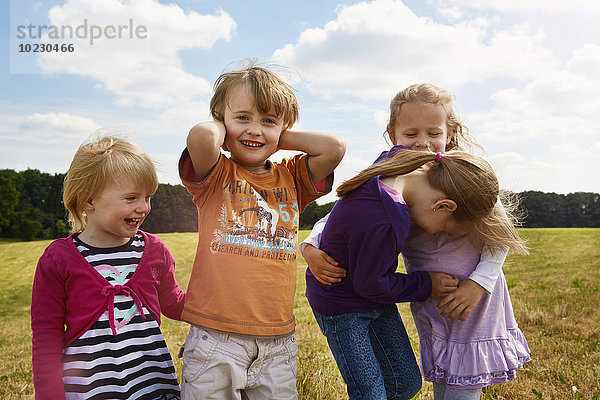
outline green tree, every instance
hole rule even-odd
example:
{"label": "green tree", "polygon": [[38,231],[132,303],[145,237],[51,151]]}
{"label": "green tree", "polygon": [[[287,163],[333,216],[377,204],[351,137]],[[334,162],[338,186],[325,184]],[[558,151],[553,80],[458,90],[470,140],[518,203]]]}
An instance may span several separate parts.
{"label": "green tree", "polygon": [[0,171],[0,237],[9,237],[10,227],[16,217],[15,212],[18,206],[19,194],[17,190],[16,183],[17,173],[12,170],[4,169]]}
{"label": "green tree", "polygon": [[521,209],[525,217],[523,222],[525,227],[535,228],[542,227],[568,227],[567,215],[565,207],[565,196],[554,193],[545,193],[537,191],[528,191],[518,194],[521,198]]}
{"label": "green tree", "polygon": [[312,229],[315,223],[331,211],[336,202],[332,202],[321,205],[319,205],[315,202],[311,202],[306,208],[300,215],[300,220],[299,224],[301,229]]}
{"label": "green tree", "polygon": [[565,201],[567,212],[567,216],[568,226],[575,227],[600,227],[600,195],[595,193],[577,192],[575,193],[571,193],[566,196]]}
{"label": "green tree", "polygon": [[193,204],[192,197],[182,185],[160,184],[151,201],[152,210],[142,225],[142,229],[154,233],[179,232],[193,232],[198,230],[197,207]]}

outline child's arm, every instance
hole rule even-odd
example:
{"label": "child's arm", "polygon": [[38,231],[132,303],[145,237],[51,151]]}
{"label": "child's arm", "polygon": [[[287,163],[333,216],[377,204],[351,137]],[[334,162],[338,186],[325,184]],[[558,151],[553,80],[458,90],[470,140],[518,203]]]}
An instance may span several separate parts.
{"label": "child's arm", "polygon": [[310,234],[299,246],[299,251],[305,259],[310,270],[314,277],[321,283],[325,285],[330,285],[334,283],[340,282],[342,277],[346,276],[346,270],[342,268],[338,267],[339,263],[326,253],[320,250],[320,244],[321,234],[330,214],[328,214],[316,222]]}
{"label": "child's arm", "polygon": [[293,131],[287,130],[282,132],[279,141],[279,149],[286,150],[294,150],[303,152],[309,155],[308,164],[312,181],[316,183],[329,176],[342,159],[345,153],[345,143],[342,139],[330,134],[311,132]]}
{"label": "child's arm", "polygon": [[220,122],[207,121],[195,125],[190,131],[187,137],[187,147],[197,180],[202,181],[208,175],[219,159],[220,153],[220,149],[224,144],[226,132],[224,124]]}
{"label": "child's arm", "polygon": [[330,285],[334,283],[340,282],[342,278],[346,276],[346,270],[342,268],[338,267],[339,263],[326,253],[310,244],[307,244],[304,251],[303,255],[312,274],[319,282],[325,285]]}
{"label": "child's arm", "polygon": [[[508,254],[508,249],[496,249],[492,252],[488,246],[484,246],[479,262],[475,269],[471,274],[468,279],[462,282],[457,290],[442,300],[438,305],[438,309],[446,308],[440,314],[442,318],[447,316],[451,320],[457,317],[459,322],[464,321],[480,300],[484,292],[492,293],[494,287],[497,279]],[[506,223],[510,223],[501,200],[499,197],[496,206],[507,219]]]}
{"label": "child's arm", "polygon": [[[492,251],[488,246],[484,246],[481,255],[479,263],[469,277],[469,278],[478,284],[489,293],[492,293],[494,287],[497,279],[501,271],[508,254],[508,249],[496,248]],[[510,224],[504,207],[499,197],[495,206],[505,218],[505,223]]]}
{"label": "child's arm", "polygon": [[174,275],[175,265],[175,261],[169,249],[162,243],[164,249],[166,262],[165,263],[166,267],[161,279],[158,289],[159,300],[162,314],[169,318],[176,320],[181,320],[181,314],[185,303],[186,293],[180,288],[179,284]]}
{"label": "child's arm", "polygon": [[31,315],[32,341],[32,356],[33,380],[37,399],[65,399],[63,380],[63,365],[62,361],[65,315],[65,282],[58,273],[52,257],[45,252],[39,260],[35,273],[32,292]]}
{"label": "child's arm", "polygon": [[459,322],[464,321],[480,300],[484,292],[492,293],[494,287],[508,253],[507,250],[497,250],[492,254],[489,248],[485,247],[479,263],[468,279],[460,283],[458,289],[447,296],[438,304],[437,308],[440,309],[444,308],[440,315],[443,318],[447,316],[451,320],[457,317]]}
{"label": "child's arm", "polygon": [[489,293],[492,293],[494,287],[497,279],[501,271],[508,254],[508,250],[503,250],[497,249],[492,253],[490,249],[486,246],[482,252],[480,260],[476,268],[469,277],[469,279],[477,283]]}

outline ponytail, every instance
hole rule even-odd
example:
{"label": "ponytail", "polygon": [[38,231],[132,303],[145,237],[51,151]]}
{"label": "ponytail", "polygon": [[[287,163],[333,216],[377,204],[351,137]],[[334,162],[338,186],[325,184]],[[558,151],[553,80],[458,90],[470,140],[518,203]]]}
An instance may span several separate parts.
{"label": "ponytail", "polygon": [[343,197],[375,176],[381,175],[388,176],[404,175],[424,166],[427,167],[427,175],[430,185],[434,188],[445,193],[448,198],[456,202],[458,207],[453,216],[460,222],[474,222],[479,220],[490,213],[496,203],[499,192],[499,187],[497,179],[490,165],[483,159],[469,153],[452,151],[445,154],[422,151],[413,151],[408,149],[399,151],[387,159],[367,168],[352,178],[342,183],[337,190],[338,197]]}
{"label": "ponytail", "polygon": [[434,161],[436,157],[436,153],[407,150],[397,151],[393,156],[388,158],[365,169],[355,176],[343,182],[337,189],[337,194],[340,198],[345,196],[375,176],[381,175],[388,176],[404,175],[413,171],[419,168],[428,162]]}
{"label": "ponytail", "polygon": [[385,160],[366,168],[354,177],[343,182],[337,189],[338,197],[344,197],[373,177],[380,175],[388,176],[405,175],[421,167],[426,168],[428,181],[433,188],[442,192],[458,205],[453,215],[456,220],[468,227],[475,242],[485,245],[492,249],[508,249],[522,253],[528,252],[515,227],[515,221],[510,210],[505,210],[499,200],[500,193],[498,180],[489,163],[477,156],[466,152],[452,151],[444,154],[425,151],[414,151],[406,149],[397,152]]}

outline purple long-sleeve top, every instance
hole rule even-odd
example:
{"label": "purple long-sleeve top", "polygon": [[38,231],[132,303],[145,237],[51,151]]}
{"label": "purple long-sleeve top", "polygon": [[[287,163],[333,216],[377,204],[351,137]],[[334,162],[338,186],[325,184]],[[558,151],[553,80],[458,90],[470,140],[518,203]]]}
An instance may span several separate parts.
{"label": "purple long-sleeve top", "polygon": [[424,301],[429,297],[432,289],[431,280],[427,272],[422,271],[406,274],[396,272],[398,264],[398,257],[402,250],[410,227],[410,217],[408,207],[401,198],[394,199],[384,188],[379,176],[371,179],[348,195],[340,199],[332,210],[321,236],[321,249],[339,262],[339,266],[348,271],[341,282],[329,286],[319,283],[308,268],[306,275],[306,294],[312,308],[320,314],[328,316],[346,313],[358,313],[367,312],[386,304],[411,301]]}

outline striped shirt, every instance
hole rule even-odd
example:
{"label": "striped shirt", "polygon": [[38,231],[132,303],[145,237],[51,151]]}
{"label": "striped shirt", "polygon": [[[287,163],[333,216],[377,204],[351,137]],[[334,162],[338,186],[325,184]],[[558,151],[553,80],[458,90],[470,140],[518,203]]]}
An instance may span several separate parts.
{"label": "striped shirt", "polygon": [[[142,304],[143,318],[134,300],[129,295],[114,295],[114,312],[106,311],[86,332],[65,349],[63,357],[63,381],[67,399],[156,399],[171,400],[180,398],[180,391],[173,363],[164,339],[157,322]],[[84,243],[74,235],[73,242],[86,260],[112,285],[124,285],[133,275],[143,253],[144,247],[144,238],[138,233],[125,245],[112,248],[95,248]],[[113,325],[117,334],[113,334],[109,318],[110,314],[114,314]]]}

